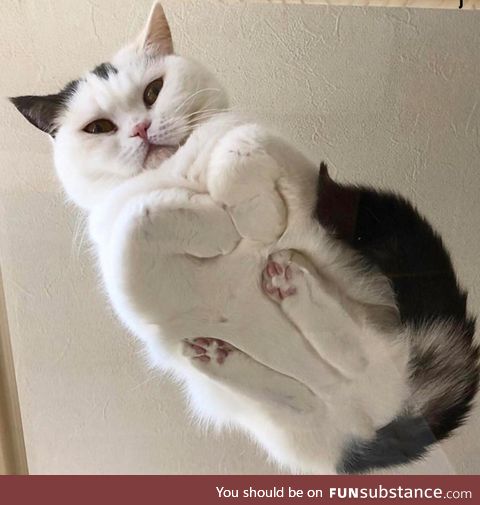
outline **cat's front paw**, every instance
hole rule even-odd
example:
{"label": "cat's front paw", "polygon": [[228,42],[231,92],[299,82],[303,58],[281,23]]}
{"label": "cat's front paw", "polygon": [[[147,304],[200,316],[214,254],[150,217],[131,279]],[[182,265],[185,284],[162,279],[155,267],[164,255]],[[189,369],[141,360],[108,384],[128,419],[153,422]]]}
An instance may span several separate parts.
{"label": "cat's front paw", "polygon": [[300,267],[292,261],[292,251],[286,250],[280,251],[269,256],[267,263],[262,273],[262,286],[265,293],[274,301],[280,302],[289,297],[294,296],[297,292],[297,284],[301,277],[305,274]]}
{"label": "cat's front paw", "polygon": [[183,354],[187,357],[191,359],[194,364],[199,365],[213,363],[220,365],[222,365],[230,354],[236,349],[226,342],[215,338],[198,337],[193,339],[185,339],[183,342]]}
{"label": "cat's front paw", "polygon": [[283,175],[282,170],[276,161],[267,151],[264,145],[266,143],[262,129],[255,125],[244,125],[234,129],[226,134],[213,151],[209,165],[207,183],[209,192],[212,198],[226,207],[231,216],[240,235],[245,238],[266,243],[272,243],[282,235],[287,225],[287,208],[282,196],[278,190],[279,181]]}

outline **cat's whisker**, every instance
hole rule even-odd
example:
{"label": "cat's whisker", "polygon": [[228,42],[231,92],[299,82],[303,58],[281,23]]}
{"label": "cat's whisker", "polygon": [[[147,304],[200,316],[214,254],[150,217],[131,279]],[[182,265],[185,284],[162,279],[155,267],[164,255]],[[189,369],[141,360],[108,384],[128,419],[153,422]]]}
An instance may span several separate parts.
{"label": "cat's whisker", "polygon": [[160,378],[158,373],[156,369],[153,369],[148,371],[148,377],[131,388],[130,387],[129,392],[132,392],[142,387],[156,379]]}
{"label": "cat's whisker", "polygon": [[191,121],[200,121],[205,119],[206,118],[214,117],[220,115],[218,114],[229,112],[228,110],[224,109],[210,109],[212,110],[199,111],[184,118]]}
{"label": "cat's whisker", "polygon": [[[197,110],[183,116],[181,117],[188,117],[194,115],[201,114],[205,112],[213,111],[220,112],[230,112],[234,110],[234,107],[225,107],[217,108],[219,107],[212,108],[208,108],[209,106],[209,102],[206,102],[204,108]],[[215,101],[211,101],[212,104]]]}
{"label": "cat's whisker", "polygon": [[219,113],[224,111],[226,109],[203,109],[205,110],[195,111],[190,113],[184,116],[177,116],[178,119],[181,119],[186,120],[192,117],[206,113]]}
{"label": "cat's whisker", "polygon": [[174,111],[174,113],[178,112],[180,109],[182,107],[189,101],[193,99],[196,96],[201,93],[211,91],[215,91],[219,92],[222,91],[218,88],[204,88],[199,90],[198,90],[190,95],[186,98],[183,101]]}
{"label": "cat's whisker", "polygon": [[85,237],[87,233],[86,219],[83,215],[79,215],[75,222],[74,233],[72,241],[72,254],[77,262],[79,261],[82,250],[84,246]]}
{"label": "cat's whisker", "polygon": [[228,111],[220,110],[213,110],[209,111],[204,111],[200,112],[200,111],[195,114],[191,114],[190,116],[183,118],[178,118],[188,121],[189,124],[194,125],[204,121],[211,118],[220,115],[218,114],[222,112],[226,112]]}
{"label": "cat's whisker", "polygon": [[[164,141],[167,141],[173,137],[177,137],[186,133],[191,133],[192,130],[201,123],[209,119],[218,115],[218,111],[212,110],[211,112],[200,114],[194,117],[189,117],[188,124],[179,126],[174,126],[175,121],[170,121],[164,124],[165,127],[169,132],[167,136],[163,137]],[[179,116],[178,120],[185,119],[180,117]]]}

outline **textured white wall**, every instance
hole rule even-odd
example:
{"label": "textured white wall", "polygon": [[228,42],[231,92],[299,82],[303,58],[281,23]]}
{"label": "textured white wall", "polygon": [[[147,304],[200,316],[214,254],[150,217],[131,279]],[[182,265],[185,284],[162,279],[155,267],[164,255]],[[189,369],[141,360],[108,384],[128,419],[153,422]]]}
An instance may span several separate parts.
{"label": "textured white wall", "polygon": [[[340,180],[364,182],[395,189],[412,198],[442,233],[451,251],[461,280],[470,289],[472,310],[478,311],[480,274],[478,255],[480,243],[479,163],[480,77],[480,13],[443,11],[230,4],[197,0],[165,0],[178,51],[198,58],[217,72],[230,91],[233,103],[276,127],[315,160],[325,159]],[[30,470],[34,473],[259,473],[275,471],[242,435],[218,436],[201,432],[189,424],[178,389],[144,366],[140,350],[112,317],[97,283],[95,270],[83,239],[81,222],[73,209],[65,207],[52,167],[49,141],[21,118],[5,100],[0,114],[0,249]],[[68,80],[108,58],[111,53],[140,29],[151,1],[3,0],[0,4],[0,64],[2,71],[0,96],[54,92]],[[427,465],[412,467],[406,471],[480,473],[480,416],[478,412],[457,436],[443,445]]]}

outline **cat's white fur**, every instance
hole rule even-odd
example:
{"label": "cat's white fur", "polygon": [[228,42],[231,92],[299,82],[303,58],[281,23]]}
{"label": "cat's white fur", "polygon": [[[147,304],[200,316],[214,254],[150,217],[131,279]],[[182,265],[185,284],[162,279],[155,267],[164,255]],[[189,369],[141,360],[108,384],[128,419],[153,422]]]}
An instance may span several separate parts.
{"label": "cat's white fur", "polygon": [[[368,438],[398,413],[408,395],[407,376],[408,348],[398,340],[381,336],[370,313],[395,312],[395,302],[388,282],[376,272],[359,269],[356,258],[331,240],[312,216],[316,198],[317,166],[271,132],[226,110],[226,96],[215,78],[197,63],[166,51],[166,24],[162,8],[156,5],[142,40],[120,51],[112,61],[118,71],[105,80],[91,73],[82,81],[60,120],[55,143],[55,166],[69,197],[89,213],[89,227],[108,295],[119,318],[146,345],[153,363],[185,385],[189,402],[198,417],[216,425],[239,426],[250,432],[276,462],[295,472],[333,473],[345,446],[354,438]],[[310,261],[297,280],[297,294],[277,304],[261,290],[262,273],[269,255],[284,250],[296,250]],[[221,363],[196,359],[188,342],[197,337],[216,337],[237,348]],[[153,143],[173,146],[160,150],[145,162],[146,148],[139,137],[131,137],[132,125],[143,120],[153,121],[149,131]],[[99,116],[111,119],[119,128],[112,134],[89,135],[81,129]],[[152,109],[146,109],[141,96],[148,83],[163,75],[165,85]]]}

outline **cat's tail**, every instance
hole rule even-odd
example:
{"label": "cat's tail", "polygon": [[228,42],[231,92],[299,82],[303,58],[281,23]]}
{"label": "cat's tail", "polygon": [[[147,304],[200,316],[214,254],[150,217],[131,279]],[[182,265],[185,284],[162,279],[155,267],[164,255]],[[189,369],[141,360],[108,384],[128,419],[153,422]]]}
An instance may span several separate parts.
{"label": "cat's tail", "polygon": [[410,369],[410,379],[411,395],[402,413],[395,418],[388,424],[377,430],[375,437],[371,440],[353,441],[345,451],[337,470],[341,473],[356,473],[389,466],[408,463],[423,456],[431,445],[447,437],[457,428],[463,424],[471,408],[473,399],[478,389],[480,369],[479,361],[480,351],[474,340],[475,328],[475,319],[468,318],[463,320],[434,321],[419,327],[406,328],[404,335],[410,343],[411,350]]}
{"label": "cat's tail", "polygon": [[418,329],[412,328],[408,329],[408,337],[411,346],[410,379],[412,393],[409,403],[409,409],[418,412],[426,421],[436,440],[441,440],[447,437],[453,430],[462,425],[466,418],[479,385],[479,348],[475,341],[475,321],[472,317],[461,320],[436,321]]}

